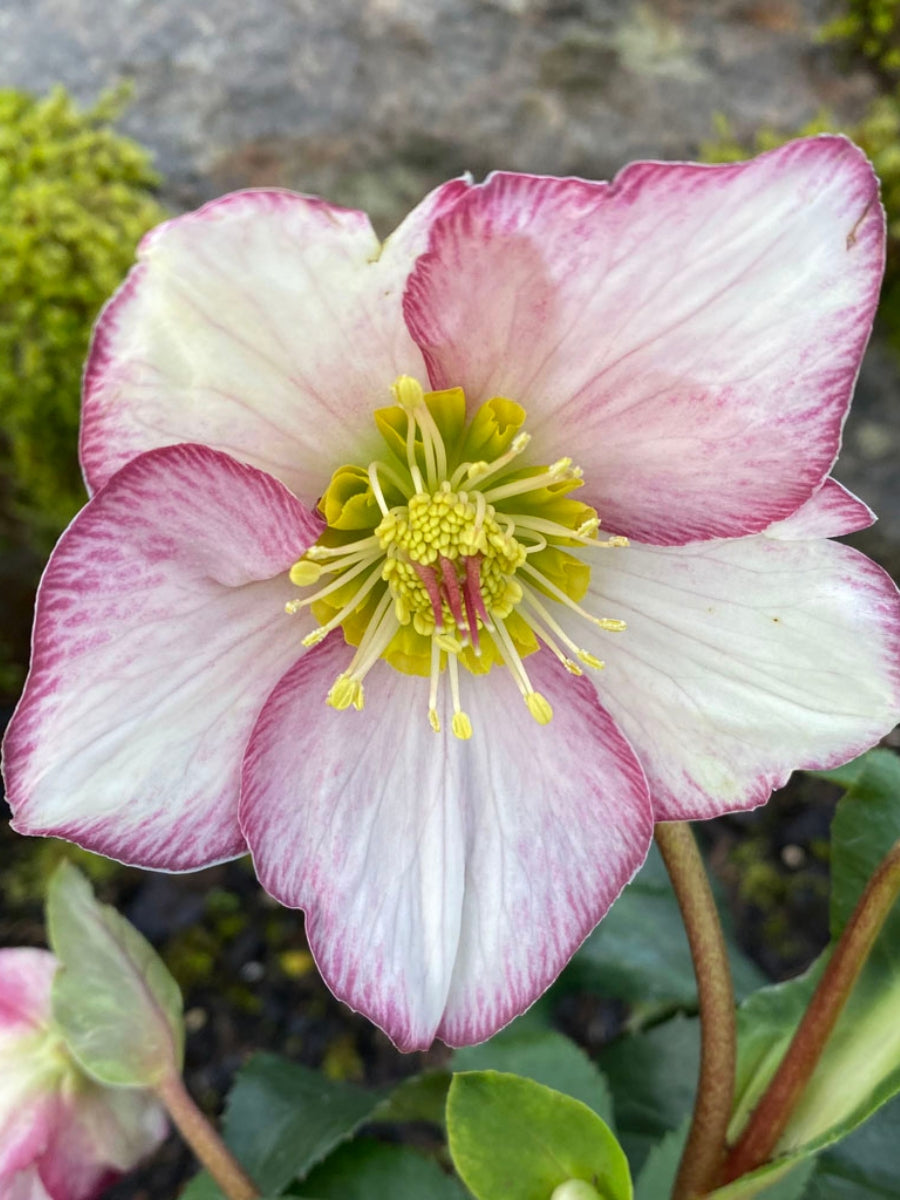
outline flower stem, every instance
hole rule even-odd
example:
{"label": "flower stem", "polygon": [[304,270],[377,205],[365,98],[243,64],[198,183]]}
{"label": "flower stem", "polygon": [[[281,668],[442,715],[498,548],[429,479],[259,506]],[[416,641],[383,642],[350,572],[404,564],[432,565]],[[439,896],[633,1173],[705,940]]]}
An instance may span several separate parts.
{"label": "flower stem", "polygon": [[795,1106],[818,1062],[836,1022],[867,959],[873,944],[900,891],[900,844],[899,840],[888,853],[867,885],[840,937],[806,1011],[776,1072],[725,1164],[723,1182],[731,1182],[769,1161],[786,1127]]}
{"label": "flower stem", "polygon": [[693,1118],[672,1194],[672,1200],[689,1200],[714,1188],[725,1155],[726,1133],[732,1110],[735,1081],[736,1047],[735,1003],[730,969],[721,925],[701,857],[690,826],[685,822],[658,823],[654,834],[676,894],[689,942],[698,988],[701,1031],[700,1069]]}
{"label": "flower stem", "polygon": [[183,1138],[229,1200],[258,1200],[259,1190],[246,1174],[187,1092],[180,1074],[173,1073],[156,1086],[156,1092]]}

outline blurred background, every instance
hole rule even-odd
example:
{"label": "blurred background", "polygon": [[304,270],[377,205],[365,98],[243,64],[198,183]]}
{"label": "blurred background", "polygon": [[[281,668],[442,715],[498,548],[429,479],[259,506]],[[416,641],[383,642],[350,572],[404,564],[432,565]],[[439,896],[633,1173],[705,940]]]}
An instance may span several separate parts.
{"label": "blurred background", "polygon": [[[495,168],[606,179],[634,158],[736,159],[804,133],[839,129],[864,145],[882,177],[892,235],[880,322],[864,365],[836,476],[879,512],[880,522],[851,540],[900,577],[900,96],[900,0],[303,0],[0,0],[0,716],[6,720],[24,679],[34,588],[53,539],[84,500],[76,456],[79,379],[92,320],[127,271],[139,236],[159,220],[234,188],[276,184],[368,210],[383,235],[434,185],[467,169],[478,178]],[[400,1058],[381,1035],[332,1000],[317,979],[298,916],[262,896],[248,867],[240,862],[184,878],[145,874],[78,854],[98,887],[160,947],[188,996],[189,1081],[200,1101],[214,1112],[235,1069],[252,1049],[268,1043],[338,1079],[377,1081],[412,1071],[422,1057]],[[743,948],[769,977],[782,978],[803,968],[826,941],[828,828],[836,793],[827,782],[799,777],[763,811],[708,824],[701,832]],[[545,1002],[546,1018],[592,1051],[652,1014],[652,1005],[604,983],[603,953],[589,946]],[[0,833],[0,944],[42,943],[41,900],[47,872],[65,847],[13,836],[4,824]],[[169,1196],[188,1165],[175,1143],[160,1162],[119,1196]]]}

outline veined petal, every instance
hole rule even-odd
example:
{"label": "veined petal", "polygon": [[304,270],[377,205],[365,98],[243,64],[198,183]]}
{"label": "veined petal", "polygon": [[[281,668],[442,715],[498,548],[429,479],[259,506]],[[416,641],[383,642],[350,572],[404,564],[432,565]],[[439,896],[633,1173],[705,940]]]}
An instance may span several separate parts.
{"label": "veined petal", "polygon": [[876,514],[861,500],[832,478],[828,478],[820,489],[791,516],[768,527],[765,531],[766,536],[789,540],[838,537],[869,527],[876,521]]}
{"label": "veined petal", "polygon": [[36,1167],[32,1166],[7,1177],[0,1177],[0,1200],[55,1200],[46,1190]]}
{"label": "veined petal", "polygon": [[168,1124],[163,1108],[151,1093],[137,1089],[119,1088],[109,1090],[84,1081],[78,1093],[66,1098],[66,1104],[40,1166],[41,1178],[54,1200],[83,1200],[100,1195],[107,1186],[154,1151],[168,1134]]}
{"label": "veined petal", "polygon": [[0,1053],[7,1042],[33,1030],[43,1028],[49,1020],[51,985],[57,966],[56,958],[49,951],[26,947],[14,947],[0,950]]}
{"label": "veined petal", "polygon": [[647,774],[657,820],[701,819],[760,804],[797,768],[832,767],[862,752],[892,728],[900,715],[900,597],[886,573],[851,548],[824,540],[782,540],[766,535],[663,549],[633,544],[602,559],[589,598],[594,610],[612,614],[628,622],[624,634],[591,637],[590,648],[606,660],[606,669],[594,678],[602,701],[635,748]]}
{"label": "veined petal", "polygon": [[484,1039],[528,1006],[546,988],[641,863],[653,833],[645,782],[634,755],[585,682],[568,676],[548,654],[528,658],[532,681],[556,709],[551,725],[535,728],[507,671],[472,681],[462,697],[475,729],[470,741],[459,742],[446,730],[435,735],[425,719],[427,695],[423,682],[379,663],[366,679],[367,701],[361,713],[337,712],[321,703],[327,688],[346,662],[347,649],[336,635],[302,660],[280,682],[260,715],[245,760],[241,820],[263,886],[285,904],[306,909],[309,942],[324,978],[334,993],[378,1023],[404,1051],[429,1045],[436,1034],[453,1045]]}
{"label": "veined petal", "polygon": [[462,385],[472,405],[498,393],[523,403],[543,462],[577,451],[587,481],[583,496],[599,511],[605,526],[646,542],[669,544],[754,533],[792,513],[818,489],[837,454],[840,432],[875,309],[883,262],[884,225],[875,176],[861,152],[843,138],[823,137],[792,143],[746,163],[718,166],[642,162],[629,166],[610,184],[495,174],[433,225],[429,251],[416,264],[404,302],[408,324],[428,363],[432,386]]}
{"label": "veined petal", "polygon": [[237,819],[240,763],[246,739],[265,697],[299,652],[303,624],[284,614],[284,604],[294,593],[285,572],[319,533],[320,523],[276,480],[206,447],[185,445],[150,452],[126,466],[80,514],[62,538],[49,563],[38,598],[31,674],[4,743],[7,794],[19,833],[58,835],[125,862],[172,870],[191,869],[240,854],[245,849]]}
{"label": "veined petal", "polygon": [[81,455],[88,486],[95,491],[122,465],[145,450],[174,443],[197,442],[220,449],[279,478],[310,506],[316,501],[335,465],[365,455],[373,409],[389,401],[389,387],[399,373],[423,374],[421,355],[407,332],[401,309],[402,288],[416,255],[424,248],[430,222],[467,190],[465,180],[446,184],[424,200],[382,248],[365,215],[286,191],[248,191],[231,194],[157,227],[141,243],[138,263],[98,320],[85,376]]}

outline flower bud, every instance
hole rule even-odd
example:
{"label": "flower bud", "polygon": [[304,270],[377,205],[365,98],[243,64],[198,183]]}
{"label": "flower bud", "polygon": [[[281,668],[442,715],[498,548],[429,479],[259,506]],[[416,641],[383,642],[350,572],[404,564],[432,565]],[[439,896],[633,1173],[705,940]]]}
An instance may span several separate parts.
{"label": "flower bud", "polygon": [[88,1078],[75,1064],[51,1018],[51,986],[58,962],[51,953],[40,949],[19,948],[0,950],[0,1195],[23,1200],[91,1200],[156,1147],[166,1135],[167,1123],[161,1107],[150,1094],[140,1089],[103,1087]]}

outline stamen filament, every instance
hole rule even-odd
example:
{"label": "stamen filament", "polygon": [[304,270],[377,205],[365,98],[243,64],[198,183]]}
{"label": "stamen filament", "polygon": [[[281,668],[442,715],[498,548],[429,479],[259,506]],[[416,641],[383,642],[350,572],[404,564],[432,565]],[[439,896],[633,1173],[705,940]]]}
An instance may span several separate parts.
{"label": "stamen filament", "polygon": [[[566,646],[570,648],[578,659],[588,665],[599,669],[605,666],[602,662],[587,651],[577,645],[542,603],[531,587],[522,584],[522,598],[526,605],[532,608],[554,632]],[[531,619],[527,615],[525,619],[531,623]]]}
{"label": "stamen filament", "polygon": [[[308,647],[319,643],[330,632],[341,624],[359,605],[362,599],[371,592],[381,578],[381,564],[379,563],[366,579],[349,602],[324,625],[318,627],[302,640],[302,644]],[[386,590],[385,594],[390,601],[390,591]],[[345,581],[341,579],[337,583],[341,584]],[[325,590],[333,590],[333,587]]]}
{"label": "stamen filament", "polygon": [[455,655],[449,655],[448,660],[448,671],[453,709],[453,716],[451,724],[452,731],[459,740],[467,740],[471,737],[473,732],[470,717],[461,709],[458,672],[458,662]]}
{"label": "stamen filament", "polygon": [[381,556],[376,553],[367,553],[338,578],[319,590],[311,596],[305,597],[298,601],[298,608],[306,607],[340,589],[347,583],[360,574]]}
{"label": "stamen filament", "polygon": [[440,671],[441,649],[436,638],[432,638],[431,645],[430,679],[429,696],[429,706],[428,713],[429,721],[434,732],[439,733],[441,728],[440,722],[437,710],[437,699],[440,680]]}
{"label": "stamen filament", "polygon": [[519,569],[533,578],[555,598],[582,617],[601,628],[611,632],[621,632],[625,630],[626,622],[610,618],[599,618],[589,613],[574,601],[564,592],[526,560]]}
{"label": "stamen filament", "polygon": [[354,553],[366,549],[380,548],[380,540],[373,535],[355,542],[333,547],[328,547],[317,544],[310,546],[303,556],[316,561],[345,554],[352,547]]}
{"label": "stamen filament", "polygon": [[[550,466],[547,470],[540,474],[499,486],[484,493],[487,501],[493,503],[503,499],[537,490],[567,478],[580,478],[579,468],[573,468],[571,459],[563,458]],[[473,485],[477,487],[480,481],[476,481]]]}
{"label": "stamen filament", "polygon": [[423,403],[415,409],[415,414],[420,426],[427,455],[429,445],[434,459],[435,469],[435,480],[431,485],[433,489],[439,480],[444,480],[447,472],[447,461],[445,448],[442,436],[432,415],[426,405]]}

